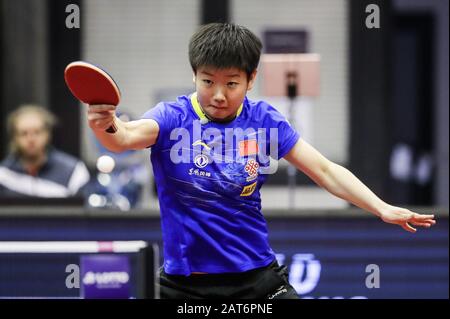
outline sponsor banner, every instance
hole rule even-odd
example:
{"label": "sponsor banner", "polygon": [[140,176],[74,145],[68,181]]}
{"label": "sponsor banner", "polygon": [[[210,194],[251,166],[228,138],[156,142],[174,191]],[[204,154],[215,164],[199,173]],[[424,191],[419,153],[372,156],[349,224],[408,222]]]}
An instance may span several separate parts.
{"label": "sponsor banner", "polygon": [[126,299],[130,298],[130,265],[128,256],[114,255],[101,255],[82,255],[80,258],[81,274],[82,284],[80,288],[81,297],[86,299],[97,298],[122,298]]}

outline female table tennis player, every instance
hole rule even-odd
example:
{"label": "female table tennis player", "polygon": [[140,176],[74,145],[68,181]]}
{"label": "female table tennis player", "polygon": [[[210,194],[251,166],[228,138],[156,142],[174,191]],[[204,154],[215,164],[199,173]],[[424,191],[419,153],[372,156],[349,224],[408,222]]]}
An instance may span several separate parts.
{"label": "female table tennis player", "polygon": [[[244,26],[216,23],[202,26],[190,39],[189,56],[196,92],[188,96],[180,96],[175,102],[162,102],[144,114],[141,120],[124,123],[115,116],[115,105],[90,105],[88,112],[89,125],[102,144],[112,151],[120,152],[130,149],[143,149],[151,147],[151,159],[160,202],[164,248],[164,264],[160,271],[161,298],[299,298],[289,283],[286,268],[277,264],[274,253],[268,243],[266,223],[261,212],[260,189],[270,171],[269,156],[277,160],[283,157],[327,191],[375,215],[385,222],[399,225],[408,232],[416,232],[414,226],[429,227],[435,224],[434,215],[422,215],[403,208],[392,206],[379,198],[347,169],[328,160],[301,137],[274,107],[263,101],[251,101],[246,96],[247,91],[251,90],[255,80],[262,46],[260,40]],[[105,132],[112,125],[118,129],[113,133]]]}

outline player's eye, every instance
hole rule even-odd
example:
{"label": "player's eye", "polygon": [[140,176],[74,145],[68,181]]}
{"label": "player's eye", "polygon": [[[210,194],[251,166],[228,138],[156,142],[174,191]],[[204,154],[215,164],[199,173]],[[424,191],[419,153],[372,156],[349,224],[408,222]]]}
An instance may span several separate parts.
{"label": "player's eye", "polygon": [[237,86],[239,83],[235,82],[230,82],[229,81],[228,86],[232,88]]}
{"label": "player's eye", "polygon": [[202,80],[205,84],[210,85],[213,83],[212,81],[207,79],[204,79]]}

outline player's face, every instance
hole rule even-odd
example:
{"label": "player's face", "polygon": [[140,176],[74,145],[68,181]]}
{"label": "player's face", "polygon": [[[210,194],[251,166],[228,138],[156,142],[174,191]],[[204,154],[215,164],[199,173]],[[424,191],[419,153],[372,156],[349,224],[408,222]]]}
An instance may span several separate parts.
{"label": "player's face", "polygon": [[32,159],[40,157],[45,153],[47,145],[49,141],[49,133],[45,127],[43,119],[37,114],[30,113],[21,115],[17,120],[16,125],[15,138],[19,153],[24,157],[28,159]]}
{"label": "player's face", "polygon": [[198,100],[203,110],[211,119],[219,121],[227,121],[233,119],[236,115],[240,105],[242,104],[246,94],[252,87],[255,79],[256,71],[247,80],[247,74],[243,71],[236,68],[224,69],[219,69],[208,67],[200,67],[194,75]]}

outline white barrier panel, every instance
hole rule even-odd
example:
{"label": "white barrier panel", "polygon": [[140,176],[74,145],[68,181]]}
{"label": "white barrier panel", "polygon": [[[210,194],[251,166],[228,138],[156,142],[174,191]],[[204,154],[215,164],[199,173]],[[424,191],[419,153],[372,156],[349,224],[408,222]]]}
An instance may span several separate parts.
{"label": "white barrier panel", "polygon": [[144,241],[25,241],[0,241],[0,253],[98,253],[102,252],[125,253],[137,252],[141,249],[147,247],[147,243]]}

